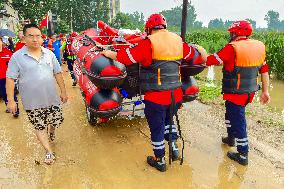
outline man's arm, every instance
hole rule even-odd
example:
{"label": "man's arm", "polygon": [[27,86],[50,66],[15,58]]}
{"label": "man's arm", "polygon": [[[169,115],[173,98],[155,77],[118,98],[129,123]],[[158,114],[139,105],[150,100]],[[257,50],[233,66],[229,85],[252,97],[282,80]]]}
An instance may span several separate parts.
{"label": "man's arm", "polygon": [[62,102],[65,103],[66,103],[68,99],[65,86],[64,81],[62,75],[62,73],[58,73],[54,75],[56,80],[61,92],[60,97]]}
{"label": "man's arm", "polygon": [[8,78],[7,76],[6,81],[6,90],[8,103],[7,106],[9,110],[10,110],[12,114],[15,114],[17,110],[17,106],[15,101],[14,98],[14,94],[15,86],[14,79]]}
{"label": "man's arm", "polygon": [[270,96],[268,91],[269,81],[269,76],[268,72],[264,72],[266,73],[261,73],[262,89],[262,93],[260,97],[260,101],[264,104],[266,104],[270,102]]}
{"label": "man's arm", "polygon": [[103,55],[113,60],[117,60],[117,52],[116,52],[109,50],[105,50],[101,52]]}

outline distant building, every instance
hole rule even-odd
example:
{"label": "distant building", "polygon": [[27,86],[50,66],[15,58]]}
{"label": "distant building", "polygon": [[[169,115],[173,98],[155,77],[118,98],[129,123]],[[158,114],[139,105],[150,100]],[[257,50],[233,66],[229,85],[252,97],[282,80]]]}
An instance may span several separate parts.
{"label": "distant building", "polygon": [[117,14],[118,13],[120,12],[120,0],[109,0],[110,14],[109,12],[110,21],[112,21],[112,20]]}
{"label": "distant building", "polygon": [[18,29],[19,25],[19,21],[18,12],[15,10],[14,9],[11,4],[12,4],[12,0],[8,0],[8,2],[3,4],[2,7],[0,4],[0,28],[9,29],[12,31],[16,32]]}

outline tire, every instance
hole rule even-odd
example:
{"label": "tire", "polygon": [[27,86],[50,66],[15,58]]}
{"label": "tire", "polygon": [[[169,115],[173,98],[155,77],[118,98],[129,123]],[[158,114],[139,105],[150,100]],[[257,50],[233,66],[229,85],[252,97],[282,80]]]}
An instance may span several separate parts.
{"label": "tire", "polygon": [[90,125],[95,126],[97,122],[97,118],[95,117],[93,113],[87,105],[86,107],[86,113],[87,119]]}

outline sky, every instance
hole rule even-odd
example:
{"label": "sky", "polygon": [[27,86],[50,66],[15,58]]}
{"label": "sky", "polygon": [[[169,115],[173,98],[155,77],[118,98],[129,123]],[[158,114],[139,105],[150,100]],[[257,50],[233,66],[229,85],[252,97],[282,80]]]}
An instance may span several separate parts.
{"label": "sky", "polygon": [[[249,18],[257,22],[257,27],[267,27],[267,24],[264,18],[268,11],[271,10],[277,11],[280,15],[280,20],[284,20],[284,0],[191,0],[196,10],[197,16],[197,20],[203,22],[203,26],[207,26],[209,21],[215,18],[222,18],[223,21],[228,20],[237,20]],[[182,0],[121,0],[121,11],[124,12],[131,13],[135,11],[142,12],[146,18],[153,13],[156,13],[165,10],[170,9],[174,7],[182,4]]]}

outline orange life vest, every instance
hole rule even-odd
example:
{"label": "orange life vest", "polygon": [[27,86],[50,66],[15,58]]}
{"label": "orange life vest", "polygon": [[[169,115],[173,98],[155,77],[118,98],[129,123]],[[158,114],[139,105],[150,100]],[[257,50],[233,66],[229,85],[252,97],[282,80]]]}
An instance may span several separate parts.
{"label": "orange life vest", "polygon": [[233,47],[235,51],[235,66],[234,71],[230,72],[223,70],[223,84],[222,89],[223,93],[229,93],[242,94],[249,93],[257,91],[261,87],[257,83],[257,78],[259,70],[265,62],[265,45],[261,41],[250,39],[246,39],[248,40],[234,41],[230,43]]}
{"label": "orange life vest", "polygon": [[140,76],[141,86],[142,91],[157,91],[170,90],[175,89],[181,86],[180,74],[179,67],[181,63],[181,59],[183,58],[183,43],[181,37],[176,34],[170,32],[166,30],[161,30],[156,33],[148,36],[149,40],[151,41],[152,55],[152,64],[148,67],[142,67]]}

